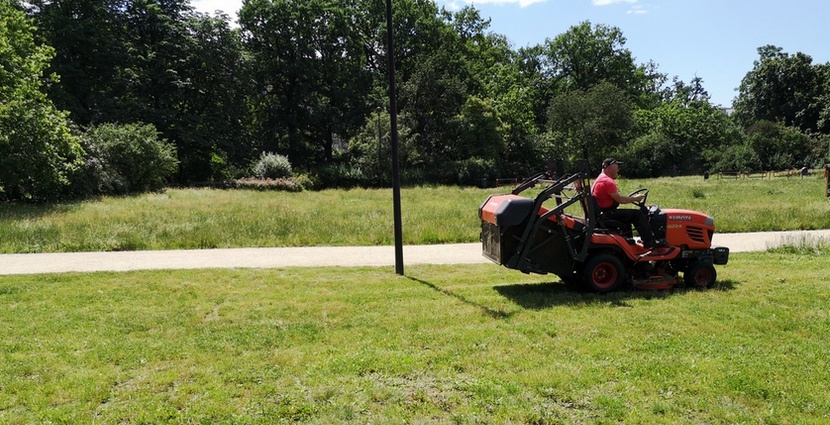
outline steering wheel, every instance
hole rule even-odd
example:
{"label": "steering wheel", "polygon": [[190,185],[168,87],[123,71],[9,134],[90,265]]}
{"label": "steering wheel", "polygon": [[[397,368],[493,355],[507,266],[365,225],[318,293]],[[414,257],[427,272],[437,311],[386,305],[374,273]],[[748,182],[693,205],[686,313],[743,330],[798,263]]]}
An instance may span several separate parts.
{"label": "steering wheel", "polygon": [[627,196],[632,197],[641,193],[645,195],[644,196],[643,199],[639,202],[633,202],[633,204],[645,209],[647,204],[646,203],[648,196],[649,192],[649,188],[644,188],[634,191]]}

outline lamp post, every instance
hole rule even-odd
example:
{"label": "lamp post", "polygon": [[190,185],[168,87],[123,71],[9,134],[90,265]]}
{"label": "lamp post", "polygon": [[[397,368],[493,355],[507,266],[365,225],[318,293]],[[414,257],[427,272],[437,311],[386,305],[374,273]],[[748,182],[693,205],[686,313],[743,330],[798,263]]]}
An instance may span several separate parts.
{"label": "lamp post", "polygon": [[377,126],[377,133],[378,137],[377,144],[377,170],[378,186],[382,188],[383,182],[383,172],[381,154],[382,135],[381,126],[381,117],[382,107],[378,107],[376,120]]}
{"label": "lamp post", "polygon": [[390,101],[389,105],[392,158],[393,190],[393,203],[395,242],[395,256],[396,272],[399,276],[404,274],[402,237],[401,208],[400,179],[398,141],[396,91],[394,67],[394,46],[392,20],[392,5],[391,0],[386,0],[387,42],[387,51]]}

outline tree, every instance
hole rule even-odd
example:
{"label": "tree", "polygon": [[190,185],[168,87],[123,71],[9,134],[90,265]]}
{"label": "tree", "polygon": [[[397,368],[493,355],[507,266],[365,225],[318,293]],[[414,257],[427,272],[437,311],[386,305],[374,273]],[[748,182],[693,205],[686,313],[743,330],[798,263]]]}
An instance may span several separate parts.
{"label": "tree", "polygon": [[125,0],[66,0],[60,1],[32,0],[24,3],[39,29],[38,36],[42,42],[53,47],[56,53],[50,64],[50,71],[62,77],[60,84],[50,84],[48,94],[58,108],[69,112],[69,117],[77,124],[84,126],[108,120],[110,115],[125,109],[119,100],[125,98],[129,77],[126,70],[137,71],[127,64],[131,56],[130,40],[126,30],[128,22],[124,17]]}
{"label": "tree", "polygon": [[365,46],[358,33],[352,29],[354,4],[323,0],[298,1],[290,0],[252,0],[244,4],[239,16],[239,22],[246,35],[245,45],[252,55],[254,78],[261,94],[253,99],[255,133],[259,139],[263,150],[286,153],[295,166],[308,168],[331,161],[335,136],[347,137],[358,129],[371,105],[365,101],[371,81],[367,72]]}
{"label": "tree", "polygon": [[558,97],[552,102],[549,112],[549,130],[554,133],[559,133],[564,136],[567,150],[566,156],[568,160],[585,159],[591,164],[599,164],[604,158],[623,145],[625,133],[630,129],[633,122],[632,115],[632,106],[625,92],[609,82],[602,82],[586,90],[573,90]]}
{"label": "tree", "polygon": [[212,17],[194,12],[186,0],[136,0],[70,0],[58,1],[34,0],[28,4],[28,11],[42,29],[42,39],[56,48],[57,53],[50,69],[62,77],[62,83],[50,85],[49,94],[58,107],[69,111],[71,119],[83,128],[106,123],[151,123],[162,132],[164,138],[176,144],[182,163],[179,180],[184,182],[223,178],[223,166],[246,164],[250,160],[249,138],[246,133],[247,97],[251,90],[239,32],[231,29],[226,15]]}
{"label": "tree", "polygon": [[662,103],[659,107],[648,110],[642,109],[634,112],[634,134],[636,138],[626,149],[627,173],[633,176],[644,177],[654,177],[671,173],[681,173],[685,174],[705,171],[707,167],[706,152],[723,148],[735,144],[740,138],[736,129],[727,115],[718,108],[709,104],[704,97],[694,100],[701,92],[693,86],[679,90],[672,101]]}
{"label": "tree", "polygon": [[224,180],[236,177],[232,172],[233,168],[242,167],[254,156],[254,149],[249,130],[248,98],[254,90],[249,63],[246,59],[239,31],[230,28],[229,19],[226,15],[209,16],[197,13],[187,21],[189,36],[185,45],[184,58],[180,71],[183,78],[180,90],[181,101],[176,107],[174,134],[181,163],[179,173],[179,181],[197,181]]}
{"label": "tree", "polygon": [[743,78],[735,104],[735,116],[746,126],[750,126],[754,121],[763,120],[781,122],[785,125],[798,127],[803,131],[816,131],[823,105],[819,101],[824,96],[823,87],[824,83],[820,73],[820,68],[812,65],[812,58],[800,52],[790,56],[779,47],[768,45],[758,49],[760,58],[755,61],[753,69]]}
{"label": "tree", "polygon": [[45,72],[54,54],[52,47],[35,44],[35,28],[22,11],[3,0],[0,4],[0,199],[36,202],[54,201],[67,193],[71,177],[81,165],[83,152],[76,138],[70,134],[65,114],[57,110],[42,90],[44,81],[53,80]]}
{"label": "tree", "polygon": [[652,64],[637,66],[630,51],[624,47],[627,40],[620,29],[600,24],[593,26],[586,20],[553,39],[548,39],[540,53],[542,71],[550,86],[554,87],[556,92],[565,92],[573,90],[587,90],[605,81],[619,87],[641,106],[646,106],[654,103],[658,97],[658,89],[665,80],[665,76],[656,71],[656,65]]}

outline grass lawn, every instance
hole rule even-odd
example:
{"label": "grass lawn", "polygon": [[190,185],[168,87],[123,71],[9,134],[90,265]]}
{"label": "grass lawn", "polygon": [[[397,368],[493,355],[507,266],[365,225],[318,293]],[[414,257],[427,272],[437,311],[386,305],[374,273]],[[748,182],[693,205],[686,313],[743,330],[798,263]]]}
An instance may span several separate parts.
{"label": "grass lawn", "polygon": [[[169,189],[164,192],[119,198],[108,198],[68,204],[37,206],[0,204],[0,253],[102,251],[294,246],[393,245],[392,192],[388,189],[329,190],[298,193],[200,189]],[[686,177],[620,181],[621,192],[627,193],[644,186],[652,189],[648,202],[667,208],[680,208],[701,211],[713,216],[719,232],[816,229],[830,228],[830,199],[824,197],[824,176],[812,176],[805,178],[778,178],[769,180]],[[409,187],[402,190],[403,239],[405,244],[426,244],[475,242],[479,240],[478,208],[489,194],[509,192],[512,188],[481,189],[458,187]]]}
{"label": "grass lawn", "polygon": [[719,271],[719,284],[712,290],[630,291],[599,295],[577,292],[550,276],[530,276],[488,264],[465,266],[409,266],[405,278],[386,268],[161,271],[0,277],[0,423],[349,423],[610,423],[675,424],[748,423],[817,424],[830,422],[830,367],[826,353],[830,340],[830,289],[826,277],[830,264],[830,250],[799,248],[774,252],[736,254]]}

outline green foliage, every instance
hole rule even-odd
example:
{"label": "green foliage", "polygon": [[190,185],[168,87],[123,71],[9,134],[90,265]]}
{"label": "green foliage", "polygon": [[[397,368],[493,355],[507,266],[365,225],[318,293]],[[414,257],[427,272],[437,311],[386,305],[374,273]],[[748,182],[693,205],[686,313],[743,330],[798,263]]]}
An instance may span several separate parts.
{"label": "green foliage", "polygon": [[368,59],[363,52],[367,41],[355,28],[362,28],[362,17],[353,16],[355,10],[347,5],[323,0],[297,2],[282,0],[256,0],[245,3],[239,13],[239,24],[246,33],[246,46],[251,55],[254,79],[259,95],[251,97],[252,114],[255,121],[253,131],[262,143],[261,150],[286,152],[299,168],[308,169],[334,161],[334,136],[348,138],[359,127],[370,107],[367,99],[372,81],[366,65]]}
{"label": "green foliage", "polygon": [[488,187],[494,184],[495,179],[499,177],[496,173],[495,161],[475,157],[459,161],[456,166],[457,170],[457,183],[462,185]]}
{"label": "green foliage", "polygon": [[749,144],[739,144],[730,146],[723,150],[713,153],[714,157],[709,160],[712,165],[711,170],[714,172],[755,172],[763,170],[761,160]]}
{"label": "green foliage", "polygon": [[742,80],[735,106],[736,115],[743,123],[745,127],[751,126],[753,122],[761,120],[780,122],[787,126],[797,127],[802,131],[814,131],[818,129],[822,108],[827,108],[821,101],[827,94],[825,90],[827,74],[823,72],[821,66],[814,66],[810,56],[800,52],[790,56],[779,47],[768,45],[758,48],[759,59],[755,61],[754,67]]}
{"label": "green foliage", "polygon": [[298,192],[304,190],[303,182],[301,182],[293,178],[269,178],[251,179],[248,178],[244,179],[239,179],[234,182],[234,187],[240,189],[247,189],[261,191],[278,190],[276,191]]}
{"label": "green foliage", "polygon": [[55,201],[68,194],[69,178],[82,164],[82,150],[76,138],[71,135],[66,119],[66,114],[58,111],[42,91],[42,83],[48,79],[44,73],[54,53],[51,47],[39,45],[35,42],[35,28],[22,12],[9,2],[3,0],[0,4],[0,200],[39,202]]}
{"label": "green foliage", "polygon": [[252,166],[252,172],[255,177],[259,179],[278,179],[290,177],[293,175],[292,166],[287,157],[279,154],[263,152],[260,157]]}
{"label": "green foliage", "polygon": [[722,111],[706,102],[697,100],[700,89],[689,88],[681,90],[671,102],[666,102],[651,110],[638,110],[634,112],[634,134],[640,135],[619,152],[633,167],[625,167],[631,177],[654,177],[662,175],[693,174],[701,173],[709,167],[706,152],[713,151],[718,152],[725,147],[735,144],[741,137],[738,129]]}
{"label": "green foliage", "polygon": [[[374,112],[386,108],[388,85],[384,4],[369,0],[330,1],[250,0],[242,6],[237,30],[227,16],[196,14],[187,0],[125,2],[116,0],[62,2],[33,0],[18,4],[35,20],[39,32],[20,37],[10,32],[2,41],[4,55],[14,44],[38,50],[25,61],[3,64],[0,89],[6,97],[48,81],[48,96],[57,107],[14,119],[12,115],[34,107],[32,103],[4,104],[6,120],[47,128],[64,125],[63,109],[80,129],[103,123],[151,123],[176,149],[180,169],[173,177],[178,183],[230,181],[244,176],[259,152],[284,152],[297,170],[308,173],[319,185],[388,185],[392,181],[387,116],[378,132]],[[826,136],[830,131],[830,64],[813,64],[811,57],[802,53],[791,55],[772,45],[759,48],[759,60],[743,80],[733,120],[711,105],[702,79],[695,77],[688,85],[676,77],[670,84],[653,62],[637,64],[619,27],[583,22],[539,45],[514,50],[505,36],[490,31],[490,22],[472,5],[451,13],[432,1],[402,0],[395,3],[393,22],[402,172],[405,183],[480,183],[474,175],[483,173],[511,177],[526,175],[543,168],[551,157],[564,167],[584,157],[594,166],[608,154],[626,158],[631,177],[700,173],[723,159],[721,167],[775,168],[823,162],[828,153]],[[24,155],[35,165],[24,167],[4,155],[3,199],[52,199],[102,192],[94,175],[105,176],[96,153],[81,170],[81,152],[67,131],[42,131],[31,147],[38,155]],[[760,119],[783,124],[788,129],[770,138],[752,128]],[[23,137],[18,133],[4,132],[3,138]],[[19,25],[14,17],[2,31]],[[376,144],[379,132],[382,137],[380,156]]]}
{"label": "green foliage", "polygon": [[666,77],[654,71],[652,66],[636,66],[632,53],[625,47],[626,39],[619,28],[601,24],[594,25],[586,21],[570,28],[564,33],[546,42],[543,52],[544,73],[549,82],[563,92],[574,90],[586,91],[604,82],[612,84],[627,94],[629,99],[640,101],[639,106],[650,104],[655,94],[649,92],[660,87],[656,82],[662,82]]}
{"label": "green foliage", "polygon": [[104,123],[149,123],[154,125],[164,138],[176,146],[182,170],[176,177],[181,181],[205,181],[220,177],[226,170],[216,170],[211,161],[214,153],[227,160],[226,167],[230,169],[248,164],[252,150],[247,141],[253,140],[245,126],[248,118],[246,99],[255,89],[250,84],[249,69],[243,58],[245,54],[238,31],[232,30],[228,16],[209,17],[195,13],[187,0],[125,2],[114,0],[67,2],[35,0],[24,3],[39,26],[39,37],[57,50],[50,69],[61,76],[61,82],[50,86],[49,95],[60,109],[68,111],[72,120],[81,127]]}
{"label": "green foliage", "polygon": [[550,131],[564,133],[568,149],[565,153],[571,159],[586,159],[591,164],[598,164],[617,146],[622,144],[623,136],[631,127],[633,121],[631,104],[626,94],[619,88],[608,82],[602,82],[586,90],[575,90],[559,96],[552,102],[549,112],[549,121]]}
{"label": "green foliage", "polygon": [[498,158],[503,152],[505,148],[503,130],[503,125],[494,106],[492,101],[480,99],[474,96],[470,96],[465,103],[455,121],[458,130],[457,141],[452,148],[450,157],[455,159],[478,158]]}
{"label": "green foliage", "polygon": [[759,121],[747,130],[747,142],[753,149],[761,161],[761,170],[784,170],[809,166],[817,162],[820,158],[814,157],[814,142],[811,137],[794,128],[767,121]]}
{"label": "green foliage", "polygon": [[337,163],[318,167],[315,171],[316,173],[315,178],[319,183],[320,186],[328,188],[351,188],[366,185],[370,177],[366,175],[362,169],[353,167],[348,164],[342,163]]}
{"label": "green foliage", "polygon": [[100,194],[124,194],[158,190],[164,187],[167,181],[177,170],[178,162],[175,155],[175,148],[165,140],[159,139],[157,130],[150,124],[128,124],[124,125],[105,124],[88,129],[83,138],[90,155],[89,162],[95,165],[86,176],[94,180],[85,184],[95,186]]}

